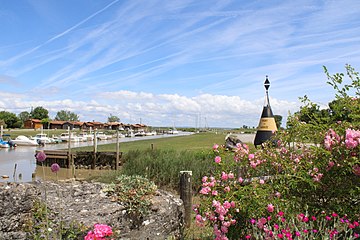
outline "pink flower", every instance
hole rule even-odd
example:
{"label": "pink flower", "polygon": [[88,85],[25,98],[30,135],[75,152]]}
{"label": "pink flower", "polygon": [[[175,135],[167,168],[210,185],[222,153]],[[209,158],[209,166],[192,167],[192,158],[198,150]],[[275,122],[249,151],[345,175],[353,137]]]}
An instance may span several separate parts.
{"label": "pink flower", "polygon": [[268,204],[267,207],[268,212],[273,212],[274,210],[274,206],[272,204]]}
{"label": "pink flower", "polygon": [[353,166],[353,171],[355,175],[360,176],[360,166],[357,164]]}
{"label": "pink flower", "polygon": [[264,184],[266,182],[262,179],[260,179],[259,183],[262,184]]}
{"label": "pink flower", "polygon": [[213,190],[212,193],[213,196],[217,196],[218,194],[219,193],[215,190]]}
{"label": "pink flower", "polygon": [[89,231],[85,237],[84,236],[84,240],[95,240],[95,236],[93,232],[94,231]]}
{"label": "pink flower", "polygon": [[214,149],[212,150],[216,150],[220,147],[219,146],[218,144],[214,144],[212,148]]}
{"label": "pink flower", "polygon": [[47,157],[45,153],[41,151],[39,152],[35,155],[36,160],[40,162],[41,162],[45,161],[46,157]]}
{"label": "pink flower", "polygon": [[203,184],[205,182],[207,182],[208,178],[207,176],[203,176],[202,179]]}
{"label": "pink flower", "polygon": [[243,178],[241,177],[239,177],[238,180],[239,183],[242,183],[243,182]]}
{"label": "pink flower", "polygon": [[249,160],[250,160],[254,159],[255,155],[253,154],[249,154],[248,156]]}
{"label": "pink flower", "polygon": [[228,180],[228,175],[224,172],[222,172],[221,179],[224,181]]}
{"label": "pink flower", "polygon": [[224,189],[225,192],[230,192],[230,187],[228,186],[227,185]]}
{"label": "pink flower", "polygon": [[53,163],[51,166],[51,171],[54,173],[58,172],[60,170],[60,166],[56,163]]}
{"label": "pink flower", "polygon": [[224,208],[226,209],[230,209],[231,208],[231,204],[227,201],[226,200],[223,204]]}
{"label": "pink flower", "polygon": [[199,193],[206,195],[210,193],[208,192],[211,192],[211,188],[207,186],[208,187],[203,187],[200,191]]}
{"label": "pink flower", "polygon": [[204,220],[201,215],[197,214],[195,218],[197,223],[203,223],[204,221]]}
{"label": "pink flower", "polygon": [[94,229],[93,231],[89,231],[85,237],[84,240],[94,240],[98,239],[99,240],[104,239],[104,237],[110,236],[113,234],[112,229],[110,226],[102,224],[96,224],[94,225]]}
{"label": "pink flower", "polygon": [[215,159],[215,163],[218,163],[218,165],[221,161],[221,157],[220,156],[216,156]]}

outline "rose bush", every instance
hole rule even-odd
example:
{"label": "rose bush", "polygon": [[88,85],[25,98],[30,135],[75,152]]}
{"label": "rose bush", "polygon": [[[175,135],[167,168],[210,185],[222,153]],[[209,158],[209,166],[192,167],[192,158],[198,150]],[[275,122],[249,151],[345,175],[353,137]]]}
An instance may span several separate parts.
{"label": "rose bush", "polygon": [[[305,212],[314,217],[320,216],[322,212],[334,213],[352,219],[357,223],[360,216],[360,124],[358,116],[354,112],[360,115],[360,80],[356,73],[352,71],[352,83],[342,88],[338,86],[343,82],[335,75],[330,83],[338,93],[336,97],[341,106],[353,111],[339,120],[337,114],[327,111],[330,115],[320,121],[317,114],[315,120],[309,115],[308,122],[303,122],[301,114],[314,112],[314,104],[309,104],[311,111],[305,107],[300,112],[289,117],[287,129],[277,133],[275,137],[278,146],[264,144],[262,149],[250,151],[248,146],[244,144],[238,144],[234,151],[227,150],[224,145],[213,145],[214,156],[212,160],[213,170],[206,176],[202,177],[202,186],[199,192],[201,205],[193,207],[196,214],[196,223],[200,226],[209,225],[213,227],[215,239],[234,239],[245,238],[253,227],[255,223],[264,225],[268,220],[265,216],[276,209],[281,209],[290,216]],[[294,231],[288,234],[279,232],[277,237],[292,239],[298,237]],[[356,97],[348,97],[346,90],[354,90]],[[355,236],[359,233],[359,227],[354,225],[353,229]],[[328,228],[322,231],[333,231]],[[334,232],[333,237],[340,235]],[[347,105],[344,99],[348,99]]]}

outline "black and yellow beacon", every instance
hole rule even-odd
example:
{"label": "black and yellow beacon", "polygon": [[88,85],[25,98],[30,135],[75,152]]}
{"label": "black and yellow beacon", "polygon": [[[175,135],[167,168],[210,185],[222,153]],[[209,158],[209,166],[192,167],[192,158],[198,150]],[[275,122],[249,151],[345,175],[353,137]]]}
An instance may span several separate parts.
{"label": "black and yellow beacon", "polygon": [[268,90],[270,86],[270,81],[268,80],[268,76],[266,76],[266,80],[265,80],[264,84],[266,91],[265,102],[262,113],[261,118],[259,123],[254,141],[255,148],[263,143],[270,139],[277,130],[277,128],[274,116],[270,106]]}

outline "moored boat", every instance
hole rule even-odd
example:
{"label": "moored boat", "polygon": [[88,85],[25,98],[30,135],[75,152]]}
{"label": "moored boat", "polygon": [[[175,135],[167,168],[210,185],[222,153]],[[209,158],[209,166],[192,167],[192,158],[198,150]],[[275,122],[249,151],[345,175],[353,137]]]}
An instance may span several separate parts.
{"label": "moored boat", "polygon": [[55,141],[51,138],[47,137],[47,134],[42,133],[38,133],[40,134],[37,134],[33,137],[31,139],[36,141],[40,144],[44,144],[55,143]]}
{"label": "moored boat", "polygon": [[79,142],[80,140],[81,139],[72,133],[71,133],[69,137],[69,133],[61,133],[60,137],[59,137],[62,141],[67,142],[70,140],[70,142]]}
{"label": "moored boat", "polygon": [[29,139],[28,137],[21,135],[20,135],[13,140],[10,140],[16,144],[16,145],[21,146],[36,146],[40,144],[35,140]]}
{"label": "moored boat", "polygon": [[8,142],[6,141],[4,141],[0,139],[0,148],[10,148],[10,146]]}

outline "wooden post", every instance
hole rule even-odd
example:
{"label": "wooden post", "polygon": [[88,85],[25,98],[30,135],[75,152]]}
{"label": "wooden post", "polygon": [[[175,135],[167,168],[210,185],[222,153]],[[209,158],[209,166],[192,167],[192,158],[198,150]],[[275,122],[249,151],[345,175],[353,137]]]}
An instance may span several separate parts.
{"label": "wooden post", "polygon": [[116,163],[115,170],[118,170],[119,166],[119,160],[120,162],[119,155],[120,151],[118,150],[120,149],[119,142],[119,128],[117,128],[117,134],[116,149]]}
{"label": "wooden post", "polygon": [[191,181],[192,171],[180,171],[180,197],[182,200],[184,205],[185,213],[184,217],[185,225],[186,227],[190,227],[191,223],[192,202],[192,190]]}
{"label": "wooden post", "polygon": [[151,143],[151,150],[154,150],[154,145],[155,144]]}
{"label": "wooden post", "polygon": [[95,169],[97,157],[97,133],[96,135],[97,131],[97,128],[95,128],[94,131],[94,153],[93,164],[92,169]]}
{"label": "wooden post", "polygon": [[70,126],[68,126],[68,165],[70,169],[71,167],[71,177],[74,178],[75,174],[74,160],[71,153],[71,135]]}
{"label": "wooden post", "polygon": [[3,125],[1,125],[0,128],[0,138],[2,138],[3,134]]}

